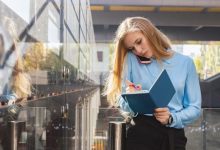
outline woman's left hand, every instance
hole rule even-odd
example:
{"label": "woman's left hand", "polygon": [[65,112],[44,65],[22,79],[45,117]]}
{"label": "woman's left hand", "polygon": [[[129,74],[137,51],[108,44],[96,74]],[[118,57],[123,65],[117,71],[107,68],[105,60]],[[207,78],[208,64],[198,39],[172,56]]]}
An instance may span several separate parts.
{"label": "woman's left hand", "polygon": [[166,125],[167,125],[169,119],[170,113],[168,108],[166,107],[164,108],[159,108],[155,109],[154,114],[155,117],[161,124]]}

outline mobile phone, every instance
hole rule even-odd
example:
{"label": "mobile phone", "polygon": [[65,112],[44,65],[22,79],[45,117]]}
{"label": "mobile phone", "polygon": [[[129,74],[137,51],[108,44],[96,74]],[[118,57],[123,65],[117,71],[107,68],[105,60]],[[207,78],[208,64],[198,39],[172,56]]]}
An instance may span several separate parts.
{"label": "mobile phone", "polygon": [[146,57],[138,56],[137,57],[137,58],[139,62],[140,63],[147,64],[151,62],[151,59]]}

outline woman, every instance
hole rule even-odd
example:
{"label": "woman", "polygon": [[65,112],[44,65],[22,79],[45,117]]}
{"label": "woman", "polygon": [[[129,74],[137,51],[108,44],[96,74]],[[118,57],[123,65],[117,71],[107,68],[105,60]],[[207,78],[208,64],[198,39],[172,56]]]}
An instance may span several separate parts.
{"label": "woman", "polygon": [[[23,57],[22,56],[21,51],[18,47],[18,40],[19,42],[16,32],[16,28],[15,24],[11,19],[6,17],[4,20],[4,26],[0,28],[2,32],[2,34],[0,34],[0,49],[3,57],[3,53],[4,55],[4,60],[2,56],[0,59],[1,64],[0,65],[0,106],[3,105],[10,105],[15,103],[16,102],[27,100],[27,97],[30,96],[31,92],[31,87],[30,78],[28,74],[24,71]],[[7,58],[6,56],[9,51],[11,51],[10,52]],[[5,50],[9,48],[11,50]],[[4,38],[3,40],[3,36],[4,34]],[[7,47],[6,45],[7,42]]]}
{"label": "woman", "polygon": [[[112,104],[118,104],[124,112],[127,112],[133,119],[133,124],[128,128],[127,135],[127,150],[185,150],[186,142],[187,140],[185,136],[184,129],[185,126],[191,123],[200,116],[201,106],[201,95],[198,77],[194,65],[193,60],[188,57],[171,50],[171,45],[169,39],[154,26],[148,19],[140,17],[131,17],[133,18],[128,18],[123,21],[118,28],[115,40],[116,47],[113,67],[113,71],[109,78],[106,88],[106,93]],[[138,90],[149,90],[163,68],[166,70],[175,88],[176,92],[167,107],[155,109],[153,114],[134,114],[132,110],[129,107],[127,103],[120,95],[125,92],[132,92]],[[142,62],[138,60],[138,56],[149,58],[149,61]],[[132,85],[141,85],[136,88]]]}
{"label": "woman", "polygon": [[[9,18],[5,17],[3,22],[3,26],[0,26],[0,29],[2,37],[0,35],[0,50],[1,50],[0,54],[5,57],[0,57],[0,106],[0,110],[4,116],[0,116],[3,121],[0,125],[1,125],[0,130],[0,142],[3,149],[9,149],[9,137],[7,134],[7,125],[8,121],[13,121],[17,120],[19,115],[20,111],[25,103],[24,103],[27,99],[27,98],[31,93],[31,84],[29,75],[24,71],[23,58],[20,50],[18,46],[18,41],[19,43],[18,37],[16,33],[16,27],[14,21]],[[1,107],[6,107],[2,109]]]}
{"label": "woman", "polygon": [[6,103],[13,103],[15,101],[16,97],[16,95],[11,93],[12,94],[7,94],[9,93],[4,83],[5,83],[5,76],[7,72],[7,71],[3,66],[2,68],[3,57],[5,50],[5,45],[4,41],[3,34],[0,34],[0,74],[1,72],[0,79],[1,79],[0,84],[0,107]]}

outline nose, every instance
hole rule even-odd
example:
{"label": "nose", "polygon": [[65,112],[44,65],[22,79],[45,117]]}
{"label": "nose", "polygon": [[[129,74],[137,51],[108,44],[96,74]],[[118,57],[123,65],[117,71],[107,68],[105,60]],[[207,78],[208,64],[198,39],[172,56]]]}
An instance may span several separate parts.
{"label": "nose", "polygon": [[134,48],[136,53],[138,54],[142,54],[142,50],[141,46],[137,45],[135,45]]}

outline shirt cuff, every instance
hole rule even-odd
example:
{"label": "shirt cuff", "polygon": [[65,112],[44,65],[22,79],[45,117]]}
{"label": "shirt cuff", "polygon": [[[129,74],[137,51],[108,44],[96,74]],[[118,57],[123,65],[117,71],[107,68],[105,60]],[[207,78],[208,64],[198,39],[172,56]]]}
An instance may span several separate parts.
{"label": "shirt cuff", "polygon": [[171,115],[173,118],[173,122],[169,125],[167,126],[171,127],[178,128],[180,129],[185,127],[183,125],[181,121],[181,120],[176,113],[171,113]]}

